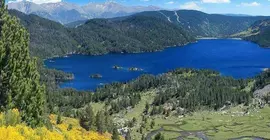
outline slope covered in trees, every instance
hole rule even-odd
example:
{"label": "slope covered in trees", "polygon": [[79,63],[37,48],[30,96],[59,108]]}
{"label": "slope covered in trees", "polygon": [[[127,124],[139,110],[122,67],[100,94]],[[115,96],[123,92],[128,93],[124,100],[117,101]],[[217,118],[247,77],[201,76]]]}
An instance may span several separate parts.
{"label": "slope covered in trees", "polygon": [[[265,85],[269,84],[269,75],[268,71],[254,79],[248,79],[244,80],[240,79],[237,80],[230,77],[225,77],[214,71],[205,70],[183,69],[176,69],[176,70],[156,76],[150,75],[145,75],[126,83],[115,83],[98,88],[95,92],[80,92],[69,89],[64,89],[56,93],[51,93],[48,97],[50,104],[60,109],[64,116],[79,117],[81,126],[88,130],[95,129],[106,130],[115,130],[107,123],[112,119],[116,126],[120,131],[122,135],[129,136],[136,139],[145,138],[147,134],[151,134],[150,130],[157,130],[164,125],[164,131],[170,127],[179,129],[179,134],[183,125],[185,128],[185,122],[181,119],[189,119],[184,116],[192,116],[193,113],[201,110],[206,111],[211,110],[218,114],[220,109],[226,112],[229,107],[241,105],[252,110],[257,104],[252,99],[254,90],[259,89]],[[186,126],[188,130],[196,130],[198,129],[191,126]],[[100,112],[96,111],[100,108],[105,108],[105,111]],[[204,120],[194,120],[188,123],[195,123]],[[218,132],[212,132],[211,134],[218,136]],[[166,124],[173,121],[179,124]],[[204,130],[203,126],[198,125],[201,127],[197,130]],[[49,107],[52,112],[58,111]],[[242,109],[247,113],[249,109]],[[220,133],[226,132],[219,129]],[[240,119],[239,114],[236,119]],[[170,136],[169,133],[166,137]],[[244,115],[248,118],[249,116]],[[127,131],[122,130],[127,129]]]}
{"label": "slope covered in trees", "polygon": [[[26,31],[19,23],[17,19],[8,15],[7,11],[2,7],[0,13],[1,13],[0,58],[0,101],[1,111],[6,113],[0,115],[1,131],[17,135],[25,138],[25,134],[22,130],[36,137],[48,136],[53,135],[59,139],[65,137],[72,139],[74,135],[79,135],[84,139],[88,138],[97,139],[106,139],[111,138],[116,140],[120,139],[118,129],[128,140],[132,137],[135,131],[143,138],[145,133],[156,127],[155,115],[161,121],[166,121],[164,118],[176,116],[188,115],[195,111],[203,109],[218,110],[229,105],[237,105],[241,104],[248,106],[251,102],[252,94],[253,90],[257,89],[269,84],[269,73],[268,71],[254,79],[243,80],[220,76],[217,72],[206,70],[180,69],[156,76],[150,75],[145,75],[126,83],[115,83],[99,88],[94,92],[90,92],[84,91],[80,92],[72,89],[57,89],[50,85],[45,92],[45,88],[41,86],[36,63],[30,56],[29,51],[29,35]],[[27,27],[29,31],[35,33],[34,28],[40,29],[39,34],[45,33],[40,36],[46,38],[56,36],[48,34],[50,30],[54,33],[61,33],[61,38],[57,38],[59,42],[64,41],[74,41],[76,47],[72,46],[70,50],[66,50],[64,46],[60,49],[53,52],[49,52],[44,55],[40,52],[47,47],[36,50],[41,54],[31,54],[44,58],[55,55],[65,54],[70,51],[76,51],[81,53],[94,54],[102,54],[112,52],[129,52],[154,51],[165,48],[171,44],[183,44],[195,40],[182,29],[183,28],[171,24],[170,21],[138,15],[122,18],[105,20],[101,19],[90,20],[86,24],[73,29],[68,29],[45,19],[40,20],[38,16],[27,17],[20,15],[22,23]],[[40,80],[55,86],[59,81],[56,79],[61,79],[66,76],[62,73],[49,71],[41,74],[46,75]],[[76,118],[76,125],[67,121],[63,116],[67,116]],[[16,117],[17,110],[15,109],[15,114],[9,114],[13,108],[18,108],[20,115]],[[157,135],[156,139],[162,139],[164,135]],[[106,137],[107,132],[112,132],[112,136]],[[40,128],[34,129],[28,127],[45,126]],[[53,115],[49,116],[45,114],[59,114],[57,116]],[[38,41],[43,41],[33,39],[31,43]],[[127,132],[121,129],[127,127]],[[187,124],[180,119],[177,121]],[[49,41],[43,44],[53,43]],[[119,118],[124,121],[118,122]],[[53,83],[50,79],[56,80]],[[48,131],[51,127],[53,131]],[[128,118],[126,121],[122,118]],[[55,41],[54,38],[50,41]],[[90,131],[97,131],[97,133]]]}
{"label": "slope covered in trees", "polygon": [[18,17],[20,20],[21,24],[23,24],[30,34],[30,52],[32,56],[36,56],[40,58],[45,58],[58,56],[62,56],[72,52],[76,50],[77,44],[77,42],[70,36],[68,31],[64,26],[59,23],[48,20],[35,15],[27,15],[18,11],[14,10],[10,10],[9,13],[14,16]]}
{"label": "slope covered in trees", "polygon": [[131,16],[122,20],[98,19],[89,20],[86,24],[80,26],[72,30],[72,35],[82,47],[78,51],[82,53],[93,54],[102,54],[111,52],[115,53],[126,52],[124,53],[144,52],[161,50],[168,46],[183,45],[196,40],[188,34],[181,28],[171,24],[167,22],[156,18],[140,16]]}
{"label": "slope covered in trees", "polygon": [[[105,103],[111,114],[117,113],[130,107],[133,108],[142,100],[142,93],[154,90],[155,96],[153,104],[158,107],[167,104],[173,105],[173,109],[182,108],[188,111],[193,111],[204,107],[214,109],[219,109],[228,102],[235,104],[249,104],[252,97],[251,87],[247,89],[250,80],[238,80],[228,77],[222,77],[217,72],[206,70],[178,69],[171,72],[157,76],[149,75],[144,75],[134,80],[127,83],[114,83],[97,89],[94,93],[82,92],[78,92],[74,90],[66,89],[61,92],[49,94],[48,99],[50,103],[58,107],[68,116],[77,116],[72,109],[79,110],[85,107],[89,103]],[[79,100],[82,102],[77,102]]]}
{"label": "slope covered in trees", "polygon": [[267,20],[263,20],[255,22],[246,32],[243,32],[247,34],[244,34],[244,39],[247,40],[254,42],[262,46],[263,47],[270,47],[270,21],[269,19]]}
{"label": "slope covered in trees", "polygon": [[[4,4],[4,1],[0,1],[0,70],[0,112],[0,135],[1,139],[55,139],[59,140],[64,139],[89,139],[94,140],[111,139],[111,135],[107,132],[112,132],[114,126],[109,117],[104,111],[99,111],[96,116],[95,123],[95,127],[90,130],[86,130],[82,127],[79,126],[79,120],[77,119],[62,118],[60,110],[59,109],[57,118],[53,115],[48,115],[49,111],[47,108],[49,103],[52,107],[54,105],[47,102],[47,98],[44,86],[40,84],[40,76],[37,69],[36,59],[30,57],[29,48],[29,34],[22,26],[16,17],[10,16]],[[85,114],[78,112],[80,117],[90,114]],[[110,127],[107,127],[109,123]]]}
{"label": "slope covered in trees", "polygon": [[26,139],[41,140],[39,139],[54,140],[64,140],[68,139],[73,140],[110,140],[112,136],[108,133],[100,134],[94,131],[87,131],[80,127],[79,122],[78,120],[70,118],[62,117],[61,119],[61,123],[57,123],[57,117],[54,115],[50,115],[51,128],[46,127],[32,128],[27,126],[22,122],[20,120],[20,113],[18,110],[14,109],[8,111],[4,113],[0,113],[0,135],[1,139],[6,140],[18,139],[22,140]]}
{"label": "slope covered in trees", "polygon": [[270,17],[252,16],[240,17],[234,16],[230,16],[214,14],[208,14],[198,11],[191,10],[187,10],[169,11],[164,10],[162,11],[156,11],[144,12],[137,14],[151,17],[155,17],[168,21],[185,29],[189,32],[198,37],[227,37],[231,35],[242,31],[245,30],[255,22],[255,21],[269,18]]}
{"label": "slope covered in trees", "polygon": [[105,19],[92,19],[81,25],[76,28],[69,28],[55,22],[33,15],[26,15],[20,12],[11,9],[10,13],[20,18],[22,24],[27,28],[30,33],[30,37],[31,41],[30,45],[31,54],[42,58],[46,58],[56,56],[62,56],[68,53],[74,52],[95,55],[110,53],[117,53],[124,52],[128,53],[141,52],[149,52],[163,49],[168,46],[181,45],[194,41],[194,37],[227,37],[231,35],[245,30],[256,21],[268,18],[269,17],[242,17],[208,14],[202,12],[189,10],[169,11],[161,11],[145,12],[121,18]]}
{"label": "slope covered in trees", "polygon": [[10,13],[18,17],[23,25],[27,28],[30,33],[30,37],[31,41],[30,46],[31,54],[43,58],[67,55],[65,54],[75,52],[79,53],[97,55],[109,53],[115,53],[126,52],[130,53],[152,51],[161,50],[168,46],[181,45],[195,41],[195,39],[181,28],[159,19],[140,16],[132,16],[124,20],[97,19],[89,20],[86,24],[82,25],[77,28],[68,28],[58,23],[33,15],[27,15],[11,9]]}

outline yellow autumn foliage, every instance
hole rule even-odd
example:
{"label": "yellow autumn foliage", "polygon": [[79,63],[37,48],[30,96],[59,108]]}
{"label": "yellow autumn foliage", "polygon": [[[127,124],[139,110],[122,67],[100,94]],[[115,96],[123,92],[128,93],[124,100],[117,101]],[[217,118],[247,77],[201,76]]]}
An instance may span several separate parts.
{"label": "yellow autumn foliage", "polygon": [[[108,133],[102,135],[96,132],[91,132],[87,131],[80,127],[79,122],[78,120],[70,118],[67,118],[63,117],[63,123],[59,124],[60,125],[56,124],[56,116],[54,115],[50,115],[50,120],[53,126],[53,130],[49,131],[46,127],[42,127],[33,129],[29,127],[22,123],[17,123],[19,116],[19,111],[15,109],[14,109],[10,111],[7,118],[7,113],[1,113],[0,116],[0,140],[110,140],[112,136]],[[72,127],[72,129],[69,128],[70,124]]]}

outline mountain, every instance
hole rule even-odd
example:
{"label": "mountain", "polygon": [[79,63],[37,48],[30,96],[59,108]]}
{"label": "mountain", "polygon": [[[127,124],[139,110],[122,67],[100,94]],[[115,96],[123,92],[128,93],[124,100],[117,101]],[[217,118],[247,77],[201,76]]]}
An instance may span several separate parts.
{"label": "mountain", "polygon": [[79,21],[75,21],[70,23],[65,24],[65,26],[71,28],[75,28],[84,24],[89,20],[77,20]]}
{"label": "mountain", "polygon": [[252,15],[242,14],[225,14],[223,15],[230,16],[243,17],[250,17]]}
{"label": "mountain", "polygon": [[75,52],[84,54],[99,55],[109,53],[127,53],[150,52],[164,49],[166,46],[183,45],[187,43],[195,41],[194,37],[231,37],[230,35],[246,30],[254,22],[260,19],[264,19],[268,17],[235,17],[220,15],[212,15],[197,11],[188,10],[172,11],[153,11],[138,13],[134,15],[107,19],[93,19],[86,21],[82,20],[70,25],[77,28],[70,28],[58,23],[38,16],[33,14],[28,15],[14,10],[10,10],[10,13],[20,18],[22,24],[27,28],[30,33],[31,42],[30,46],[32,54],[41,58],[60,56]]}
{"label": "mountain", "polygon": [[157,18],[151,17],[147,17],[138,15],[134,15],[126,18],[121,19],[93,19],[88,21],[83,25],[76,27],[78,28],[71,29],[73,38],[78,41],[81,47],[79,50],[80,52],[94,55],[99,54],[97,55],[111,52],[112,53],[118,53],[125,52],[123,53],[146,52],[150,52],[164,49],[166,46],[183,45],[196,40],[179,26],[174,25],[169,22]]}
{"label": "mountain", "polygon": [[41,58],[53,57],[54,56],[65,55],[68,53],[75,51],[77,44],[77,42],[70,36],[69,32],[64,26],[59,23],[43,18],[33,14],[27,15],[21,12],[14,10],[9,10],[10,14],[19,18],[21,23],[30,33],[30,50],[31,55],[37,56]]}
{"label": "mountain", "polygon": [[264,47],[270,47],[270,19],[265,19],[267,20],[261,20],[256,22],[247,30],[238,34],[238,35],[242,37],[246,40],[254,42]]}
{"label": "mountain", "polygon": [[89,3],[86,5],[80,6],[72,3],[64,2],[52,3],[36,4],[31,2],[23,1],[21,2],[14,2],[8,3],[8,8],[17,10],[27,14],[35,14],[45,18],[59,22],[63,24],[68,24],[66,23],[74,22],[79,20],[83,20],[95,18],[110,18],[114,17],[125,16],[144,11],[151,11],[160,10],[160,8],[152,6],[146,6],[148,7],[140,6],[124,6],[120,4],[114,2],[96,3]]}
{"label": "mountain", "polygon": [[142,15],[146,16],[155,17],[168,21],[185,29],[189,32],[198,37],[226,37],[232,34],[234,34],[242,31],[245,30],[255,22],[255,21],[265,19],[270,17],[257,16],[255,17],[244,17],[228,16],[216,14],[209,14],[198,11],[190,10],[186,10],[170,11],[163,10],[159,11],[153,11],[138,13],[138,15]]}
{"label": "mountain", "polygon": [[15,10],[9,10],[10,14],[18,17],[23,25],[27,28],[30,33],[30,46],[31,54],[40,58],[44,58],[67,55],[66,54],[75,52],[84,54],[99,55],[109,53],[123,53],[150,52],[164,49],[168,46],[183,45],[196,40],[180,27],[163,20],[153,17],[148,17],[137,15],[133,15],[125,18],[101,19],[91,19],[84,24],[75,28],[68,28],[61,24],[38,16],[33,14],[28,15]]}

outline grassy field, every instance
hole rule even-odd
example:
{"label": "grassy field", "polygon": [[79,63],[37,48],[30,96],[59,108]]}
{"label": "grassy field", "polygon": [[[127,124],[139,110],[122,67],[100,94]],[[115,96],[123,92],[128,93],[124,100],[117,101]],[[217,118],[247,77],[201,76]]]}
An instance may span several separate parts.
{"label": "grassy field", "polygon": [[256,30],[258,30],[258,28],[254,29],[249,28],[248,30],[238,33],[231,35],[231,37],[246,37],[259,34],[261,32]]}
{"label": "grassy field", "polygon": [[[124,118],[131,120],[134,116],[137,120],[137,124],[132,130],[132,139],[140,140],[143,133],[145,137],[146,135],[152,135],[152,139],[156,135],[156,130],[160,130],[160,131],[165,137],[165,139],[176,139],[181,136],[184,139],[188,139],[195,140],[200,138],[203,136],[207,137],[210,140],[224,140],[246,136],[251,137],[262,137],[270,140],[270,107],[266,107],[263,109],[247,109],[247,107],[241,106],[235,107],[225,111],[221,111],[217,112],[213,111],[199,111],[184,117],[174,116],[170,116],[166,118],[162,116],[149,117],[145,127],[142,134],[139,131],[140,125],[142,121],[141,115],[143,112],[146,101],[151,104],[154,94],[150,92],[144,95],[141,102],[132,110],[124,115]],[[155,121],[155,125],[153,129],[150,128],[150,123],[153,118]]]}
{"label": "grassy field", "polygon": [[[256,111],[255,110],[245,114],[243,111],[246,110],[244,107],[236,107],[229,110],[221,112],[213,112],[205,111],[197,112],[191,115],[187,116],[183,118],[179,118],[172,116],[167,119],[164,119],[159,117],[155,119],[157,124],[154,129],[159,129],[157,128],[163,127],[164,131],[162,131],[166,139],[175,139],[177,136],[186,135],[185,133],[194,133],[184,138],[186,139],[199,139],[196,137],[196,133],[199,132],[203,133],[208,139],[213,140],[225,140],[244,136],[261,137],[268,139],[270,139],[270,109],[269,107]],[[173,131],[173,135],[171,134]]]}
{"label": "grassy field", "polygon": [[219,112],[198,112],[193,115],[194,116],[189,116],[183,119],[185,123],[184,125],[180,125],[182,129],[188,131],[194,130],[198,131],[203,130],[209,138],[210,139],[226,139],[235,138],[243,136],[255,136],[259,137],[270,138],[270,126],[269,128],[270,120],[270,108],[268,107],[258,111],[260,112],[254,111],[247,114],[245,116],[240,108],[234,110],[236,110],[237,111]]}
{"label": "grassy field", "polygon": [[[119,121],[131,121],[134,117],[137,120],[135,126],[131,130],[131,135],[133,139],[137,140],[141,140],[142,136],[146,137],[150,139],[154,137],[159,131],[164,135],[166,140],[171,140],[179,138],[190,140],[195,140],[200,139],[204,137],[210,140],[225,140],[242,137],[249,137],[244,139],[251,139],[250,137],[261,137],[266,139],[270,139],[270,107],[266,107],[262,109],[254,108],[250,107],[240,106],[234,107],[227,110],[221,111],[198,111],[194,113],[184,116],[177,116],[172,114],[171,116],[167,117],[163,115],[153,116],[148,116],[147,122],[142,122],[142,116],[147,102],[151,105],[155,96],[157,91],[154,90],[141,94],[142,98],[138,105],[135,106],[135,108],[126,110],[114,115],[114,120]],[[104,108],[104,104],[97,103],[99,104],[92,104],[95,111],[100,110]],[[153,119],[155,121],[155,125],[152,129],[150,125]],[[250,90],[253,81],[250,81],[249,87],[243,90]],[[141,130],[140,128],[142,124],[146,126]]]}

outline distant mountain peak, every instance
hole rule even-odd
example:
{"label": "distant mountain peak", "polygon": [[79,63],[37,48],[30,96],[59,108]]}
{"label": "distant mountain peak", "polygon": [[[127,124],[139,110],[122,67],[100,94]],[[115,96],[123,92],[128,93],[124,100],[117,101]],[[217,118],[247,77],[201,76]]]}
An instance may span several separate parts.
{"label": "distant mountain peak", "polygon": [[84,20],[94,18],[111,18],[116,17],[127,16],[136,13],[146,11],[153,11],[160,10],[160,8],[155,6],[125,6],[116,2],[112,1],[108,1],[103,3],[99,3],[89,2],[88,4],[84,5],[81,6],[73,3],[65,2],[48,3],[38,4],[32,2],[26,1],[22,1],[18,2],[12,2],[8,3],[8,8],[17,10],[27,14],[35,14],[44,18],[45,18],[59,22],[64,24],[74,22],[80,20]]}

